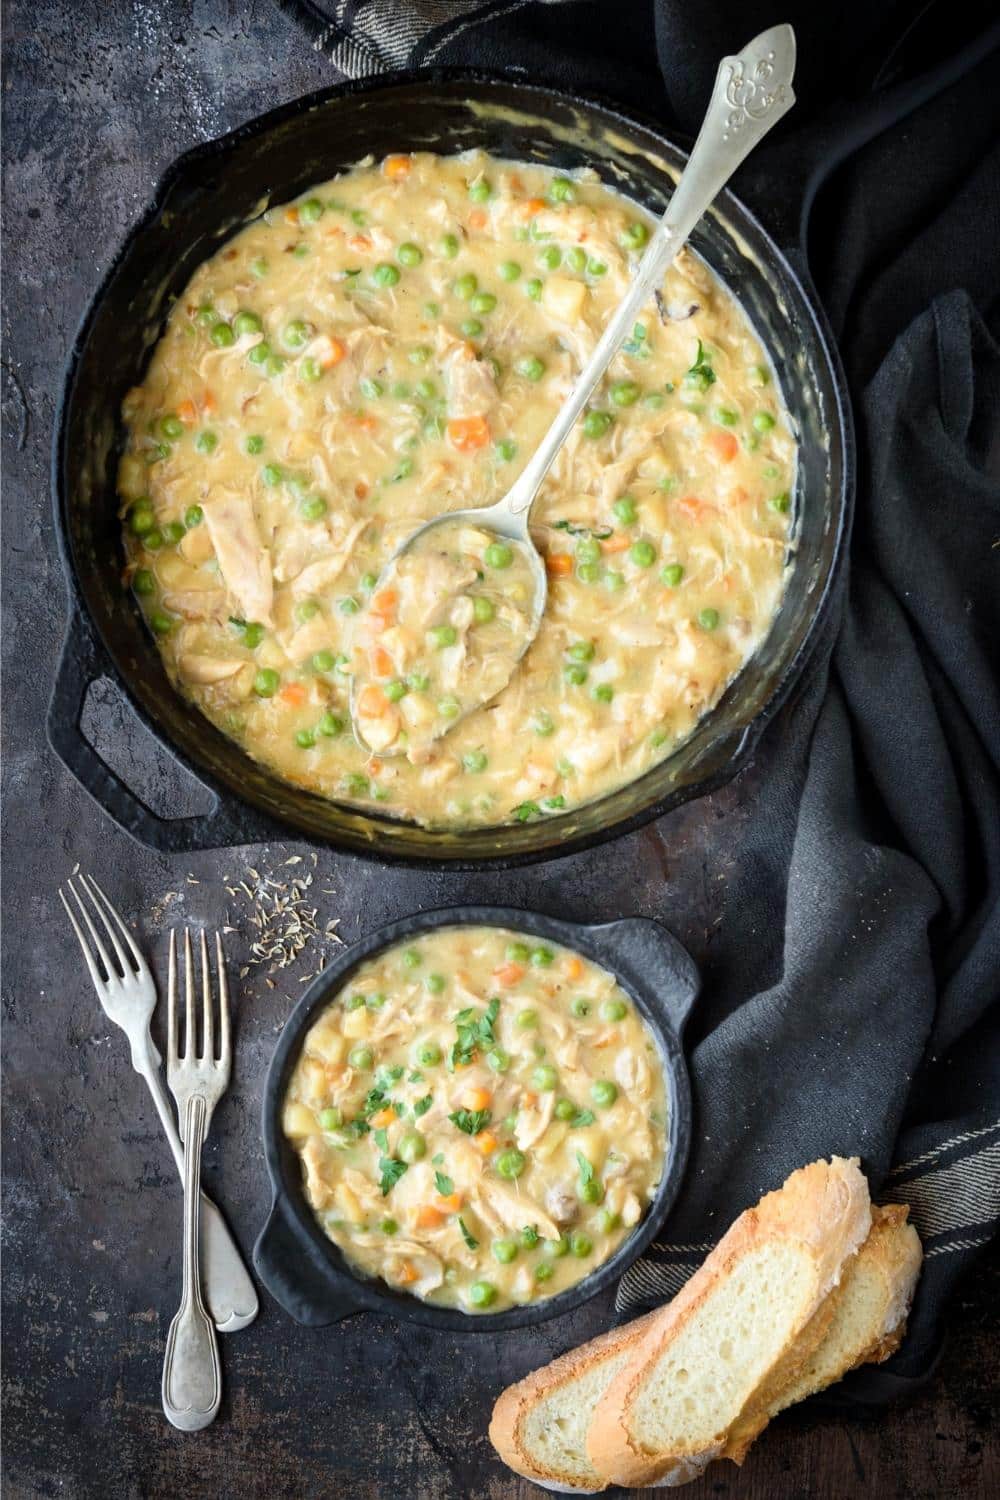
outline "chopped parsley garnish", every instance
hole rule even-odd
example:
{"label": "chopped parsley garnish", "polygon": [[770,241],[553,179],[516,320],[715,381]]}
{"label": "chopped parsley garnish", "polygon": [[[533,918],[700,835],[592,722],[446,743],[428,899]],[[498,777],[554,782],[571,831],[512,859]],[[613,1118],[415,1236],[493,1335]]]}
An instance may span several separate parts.
{"label": "chopped parsley garnish", "polygon": [[360,1118],[347,1123],[342,1129],[341,1133],[349,1140],[358,1140],[369,1133],[370,1127],[367,1122]]}
{"label": "chopped parsley garnish", "polygon": [[538,1244],[540,1238],[538,1230],[535,1225],[528,1225],[521,1229],[521,1238],[523,1245],[527,1248],[532,1248]]}
{"label": "chopped parsley garnish", "polygon": [[479,1246],[479,1242],[469,1231],[463,1219],[459,1217],[458,1222],[465,1244],[471,1250],[476,1250]]}
{"label": "chopped parsley garnish", "polygon": [[429,1094],[415,1101],[413,1105],[413,1113],[416,1118],[420,1118],[431,1107],[433,1100],[433,1096]]}
{"label": "chopped parsley garnish", "polygon": [[579,1169],[581,1183],[585,1184],[593,1180],[594,1176],[594,1169],[590,1161],[578,1150],[575,1154]]}
{"label": "chopped parsley garnish", "polygon": [[407,1081],[412,1084],[422,1082],[424,1077],[423,1073],[418,1070],[413,1070],[408,1076]]}
{"label": "chopped parsley garnish", "polygon": [[451,1178],[439,1171],[435,1172],[435,1183],[438,1193],[444,1197],[450,1196],[454,1190],[454,1184]]}
{"label": "chopped parsley garnish", "polygon": [[590,1109],[584,1109],[579,1111],[573,1118],[572,1123],[572,1128],[579,1128],[591,1125],[595,1122],[595,1115]]}
{"label": "chopped parsley garnish", "polygon": [[612,527],[595,528],[585,525],[578,525],[565,519],[555,522],[555,529],[561,529],[574,536],[590,536],[600,540],[606,539],[612,535]]}
{"label": "chopped parsley garnish", "polygon": [[444,1153],[439,1151],[432,1159],[432,1165],[439,1166],[444,1163]]}
{"label": "chopped parsley garnish", "polygon": [[375,1087],[369,1091],[362,1106],[361,1115],[366,1118],[378,1112],[387,1102],[387,1096],[382,1089]]}
{"label": "chopped parsley garnish", "polygon": [[471,1111],[467,1109],[460,1109],[449,1115],[449,1119],[459,1130],[471,1136],[476,1135],[490,1123],[492,1113],[488,1110]]}
{"label": "chopped parsley garnish", "polygon": [[452,1071],[457,1067],[471,1062],[479,1048],[487,1048],[494,1043],[494,1026],[499,1013],[500,1003],[498,997],[493,997],[483,1013],[477,1017],[473,1007],[468,1007],[458,1012],[455,1017],[457,1038],[450,1055],[450,1067]]}
{"label": "chopped parsley garnish", "polygon": [[380,1189],[383,1197],[387,1195],[408,1169],[408,1164],[401,1161],[383,1156],[379,1159],[380,1183]]}
{"label": "chopped parsley garnish", "polygon": [[695,361],[684,376],[685,384],[704,391],[717,380],[710,361],[710,356],[705,353],[702,342],[698,340]]}
{"label": "chopped parsley garnish", "polygon": [[374,1131],[373,1138],[376,1144],[382,1153],[387,1153],[389,1149],[387,1129],[382,1128]]}
{"label": "chopped parsley garnish", "polygon": [[648,344],[648,334],[645,325],[641,323],[635,323],[633,330],[632,337],[622,345],[622,351],[634,357],[644,359],[649,357],[650,351]]}

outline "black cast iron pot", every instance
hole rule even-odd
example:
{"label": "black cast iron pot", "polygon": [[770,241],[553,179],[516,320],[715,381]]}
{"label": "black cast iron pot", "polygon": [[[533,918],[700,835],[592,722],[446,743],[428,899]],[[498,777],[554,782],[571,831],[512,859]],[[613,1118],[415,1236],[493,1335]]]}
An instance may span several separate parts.
{"label": "black cast iron pot", "polygon": [[[698,972],[686,950],[662,925],[650,919],[634,918],[595,925],[578,925],[511,908],[463,906],[425,912],[391,924],[351,947],[310,986],[285,1024],[266,1079],[263,1103],[263,1145],[273,1193],[271,1213],[254,1249],[254,1264],[265,1286],[288,1313],[302,1325],[325,1326],[366,1309],[445,1330],[493,1332],[530,1325],[569,1311],[617,1281],[657,1234],[674,1202],[685,1167],[691,1139],[691,1096],[681,1043],[682,1030],[698,991]],[[539,1303],[490,1314],[471,1314],[427,1304],[382,1282],[359,1277],[318,1225],[304,1195],[300,1162],[280,1128],[284,1096],[306,1035],[318,1014],[363,962],[389,946],[436,929],[473,925],[498,926],[563,944],[611,971],[657,1038],[668,1103],[668,1135],[662,1179],[646,1216],[613,1256],[575,1286]]]}
{"label": "black cast iron pot", "polygon": [[[329,802],[283,782],[255,762],[173,691],[154,643],[121,580],[122,554],[114,481],[120,444],[119,406],[127,389],[139,381],[174,300],[197,267],[268,200],[281,203],[371,153],[416,149],[456,152],[472,147],[565,169],[592,165],[606,181],[661,214],[685,155],[653,130],[613,110],[543,88],[450,71],[429,71],[340,86],[305,97],[182,156],[165,174],[151,208],[126,241],[87,313],[72,350],[56,434],[53,465],[55,520],[71,595],[71,618],[48,716],[49,743],[74,775],[120,825],[154,848],[182,851],[261,841],[293,832],[382,859],[472,868],[495,860],[508,865],[565,854],[624,832],[729,779],[743,764],[807,658],[843,547],[850,511],[853,448],[843,381],[798,249],[783,253],[731,193],[725,191],[692,236],[692,244],[743,304],[773,360],[801,445],[794,506],[796,542],[780,612],[765,643],[685,745],[643,777],[589,805],[533,823],[465,831],[429,830]],[[167,820],[154,815],[102,760],[80,730],[87,687],[102,674],[117,679],[146,726],[214,793],[215,807],[206,815]],[[802,194],[786,178],[765,183],[778,206]]]}

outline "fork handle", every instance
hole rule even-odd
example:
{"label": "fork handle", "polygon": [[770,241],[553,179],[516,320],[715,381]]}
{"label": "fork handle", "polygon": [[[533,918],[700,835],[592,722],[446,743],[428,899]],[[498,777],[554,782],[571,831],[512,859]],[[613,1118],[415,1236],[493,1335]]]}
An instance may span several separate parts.
{"label": "fork handle", "polygon": [[204,1097],[194,1094],[187,1100],[184,1133],[183,1291],[181,1305],[172,1322],[167,1339],[162,1380],[162,1404],[168,1420],[180,1430],[197,1431],[214,1421],[221,1401],[221,1371],[215,1330],[202,1301],[199,1267],[200,1164],[206,1121],[206,1105]]}
{"label": "fork handle", "polygon": [[[259,1307],[257,1292],[234,1240],[216,1203],[202,1190],[200,1201],[200,1257],[204,1298],[213,1321],[220,1332],[234,1332],[247,1326],[256,1317]],[[159,1056],[151,1046],[148,1055],[134,1048],[132,1054],[133,1066],[147,1084],[182,1181],[185,1175],[183,1147],[175,1125],[172,1111],[158,1071]]]}

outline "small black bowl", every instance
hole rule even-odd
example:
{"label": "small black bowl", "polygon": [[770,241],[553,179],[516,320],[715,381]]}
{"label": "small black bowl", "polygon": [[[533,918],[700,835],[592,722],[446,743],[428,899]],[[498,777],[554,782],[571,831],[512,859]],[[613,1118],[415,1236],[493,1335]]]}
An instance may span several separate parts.
{"label": "small black bowl", "polygon": [[[570,1311],[617,1280],[653,1239],[674,1202],[686,1164],[691,1136],[691,1096],[680,1036],[698,991],[699,975],[690,955],[666,929],[652,919],[628,918],[602,924],[580,925],[513,908],[465,906],[419,913],[384,927],[350,948],[309,987],[284,1026],[265,1084],[263,1106],[264,1149],[273,1192],[272,1210],[254,1248],[254,1264],[266,1288],[295,1320],[308,1326],[326,1326],[365,1309],[449,1331],[496,1331],[527,1326]],[[536,1304],[476,1315],[427,1303],[353,1271],[336,1245],[321,1230],[304,1195],[299,1159],[282,1132],[281,1119],[286,1090],[307,1033],[317,1015],[362,963],[390,946],[435,929],[472,925],[499,927],[551,940],[578,952],[612,972],[658,1040],[668,1102],[668,1138],[662,1177],[647,1215],[612,1257],[576,1285]]]}

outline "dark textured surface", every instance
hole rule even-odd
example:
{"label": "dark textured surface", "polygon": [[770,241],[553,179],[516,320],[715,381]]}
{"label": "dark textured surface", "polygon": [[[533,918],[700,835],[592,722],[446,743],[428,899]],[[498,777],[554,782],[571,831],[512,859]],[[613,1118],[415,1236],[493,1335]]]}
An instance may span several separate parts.
{"label": "dark textured surface", "polygon": [[[53,890],[77,860],[101,874],[159,962],[171,921],[234,922],[231,950],[238,964],[248,932],[245,913],[223,887],[248,864],[284,880],[312,864],[280,868],[301,846],[172,860],[145,853],[110,826],[43,749],[42,722],[63,622],[63,585],[48,523],[48,443],[62,360],[92,285],[165,164],[181,149],[330,79],[327,66],[272,4],[16,3],[5,8],[6,292],[4,381],[6,630],[5,803],[5,1461],[4,1494],[14,1497],[312,1496],[506,1499],[538,1492],[512,1478],[493,1458],[484,1433],[491,1402],[503,1384],[609,1321],[610,1297],[565,1319],[495,1341],[449,1335],[363,1316],[323,1332],[297,1329],[266,1299],[256,1326],[223,1342],[226,1394],[221,1421],[204,1435],[182,1436],[165,1425],[158,1398],[163,1339],[178,1296],[180,1193],[151,1106],[86,983]],[[572,919],[631,912],[664,917],[711,977],[713,933],[726,914],[726,886],[756,782],[753,768],[735,785],[604,851],[509,876],[393,874],[321,852],[314,876],[322,916],[340,916],[345,940],[415,908],[462,900],[534,905]],[[765,1436],[741,1473],[721,1467],[687,1495],[923,1498],[998,1493],[997,1448],[987,1437],[990,1392],[997,1382],[995,1262],[980,1267],[954,1312],[952,1338],[933,1384],[912,1406],[859,1422],[798,1413]],[[308,963],[267,985],[257,971],[240,989],[237,1069],[206,1154],[206,1179],[247,1250],[263,1220],[267,1197],[258,1124],[260,1088],[267,1060]],[[179,808],[189,794],[175,768],[152,756],[109,691],[92,704],[91,728],[158,806]],[[780,720],[763,745],[762,757],[781,754]]]}

